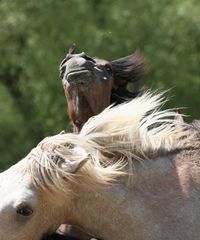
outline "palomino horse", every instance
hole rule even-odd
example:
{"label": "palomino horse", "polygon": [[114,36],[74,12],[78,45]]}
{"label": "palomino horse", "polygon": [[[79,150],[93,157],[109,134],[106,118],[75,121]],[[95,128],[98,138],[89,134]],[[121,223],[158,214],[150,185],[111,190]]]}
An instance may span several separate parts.
{"label": "palomino horse", "polygon": [[[106,110],[89,120],[83,127],[79,134],[61,134],[46,138],[42,141],[22,160],[0,175],[0,240],[40,240],[55,230],[61,223],[66,222],[79,226],[93,235],[106,240],[122,239],[127,240],[166,240],[170,239],[183,240],[199,240],[200,230],[200,133],[193,127],[181,122],[177,122],[176,117],[177,113],[169,110],[159,110],[163,100],[162,96],[158,94],[154,95],[148,93],[129,102]],[[183,127],[177,127],[178,123]]]}
{"label": "palomino horse", "polygon": [[74,54],[75,48],[71,48],[65,58],[60,65],[60,75],[63,85],[68,107],[68,114],[73,126],[74,132],[79,132],[86,121],[91,117],[98,114],[111,104],[113,103],[117,104],[133,98],[137,96],[139,92],[130,92],[127,88],[127,83],[134,83],[143,76],[147,68],[143,61],[143,57],[137,52],[131,55],[110,62],[106,60],[89,57],[86,53]]}

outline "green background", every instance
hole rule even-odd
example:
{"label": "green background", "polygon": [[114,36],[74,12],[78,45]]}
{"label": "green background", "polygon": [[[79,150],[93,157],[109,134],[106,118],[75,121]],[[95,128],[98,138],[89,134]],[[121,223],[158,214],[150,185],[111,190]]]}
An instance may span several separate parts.
{"label": "green background", "polygon": [[128,55],[137,49],[141,51],[150,67],[149,73],[142,82],[146,84],[153,89],[171,89],[169,93],[172,97],[168,106],[173,107],[185,107],[184,112],[189,115],[188,121],[200,117],[200,8],[199,0],[113,0],[34,0],[0,0],[0,118],[0,170],[4,169],[20,159],[45,136],[57,133],[63,129],[71,131],[66,112],[66,103],[61,83],[58,77],[58,66],[72,43],[76,43],[78,52],[84,51],[91,56],[96,56],[110,60]]}

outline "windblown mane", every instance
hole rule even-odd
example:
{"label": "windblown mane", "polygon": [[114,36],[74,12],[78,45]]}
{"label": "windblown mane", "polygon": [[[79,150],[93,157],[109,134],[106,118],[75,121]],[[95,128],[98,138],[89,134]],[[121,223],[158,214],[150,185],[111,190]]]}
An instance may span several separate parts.
{"label": "windblown mane", "polygon": [[[123,174],[126,174],[128,169],[133,174],[132,168],[134,160],[143,159],[156,157],[160,154],[164,154],[176,150],[199,147],[200,143],[196,131],[192,131],[188,125],[175,119],[178,114],[172,110],[159,110],[164,103],[164,98],[162,94],[155,94],[147,93],[131,101],[117,106],[108,108],[98,115],[91,118],[83,127],[79,134],[60,134],[46,138],[40,142],[36,148],[31,151],[30,155],[30,169],[34,182],[42,188],[67,192],[65,185],[67,181],[75,182],[95,188],[99,184],[108,184]],[[77,162],[81,163],[78,170],[73,167]]]}

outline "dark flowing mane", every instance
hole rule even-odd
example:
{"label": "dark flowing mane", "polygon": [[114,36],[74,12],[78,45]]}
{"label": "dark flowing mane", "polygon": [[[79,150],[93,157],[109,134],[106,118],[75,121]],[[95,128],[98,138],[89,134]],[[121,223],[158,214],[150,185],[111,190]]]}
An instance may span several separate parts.
{"label": "dark flowing mane", "polygon": [[138,80],[145,74],[147,69],[146,65],[144,65],[144,59],[142,55],[138,52],[135,52],[135,53],[125,57],[112,61],[111,62],[111,63],[116,81],[120,81],[123,80],[129,82],[134,82]]}

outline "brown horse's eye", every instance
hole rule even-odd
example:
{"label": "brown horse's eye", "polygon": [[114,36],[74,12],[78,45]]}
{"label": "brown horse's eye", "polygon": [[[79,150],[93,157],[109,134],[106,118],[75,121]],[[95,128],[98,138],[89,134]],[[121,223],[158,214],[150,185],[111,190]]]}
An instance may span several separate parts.
{"label": "brown horse's eye", "polygon": [[23,205],[19,207],[16,212],[18,213],[16,214],[20,214],[19,215],[27,217],[33,214],[33,210],[28,206]]}
{"label": "brown horse's eye", "polygon": [[106,65],[106,71],[107,71],[109,75],[111,75],[113,71],[112,70],[111,66],[110,65]]}

